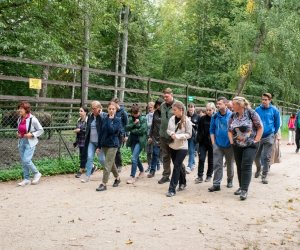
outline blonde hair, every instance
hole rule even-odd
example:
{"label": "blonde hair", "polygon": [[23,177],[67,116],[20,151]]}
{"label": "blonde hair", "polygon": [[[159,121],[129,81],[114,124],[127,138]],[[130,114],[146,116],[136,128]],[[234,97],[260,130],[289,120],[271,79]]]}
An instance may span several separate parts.
{"label": "blonde hair", "polygon": [[182,110],[182,114],[180,122],[178,126],[179,130],[180,129],[184,126],[183,125],[185,126],[186,116],[184,110],[185,112],[185,108],[183,103],[179,101],[177,101],[173,103],[172,108],[174,107],[180,110]]}
{"label": "blonde hair", "polygon": [[91,107],[94,105],[99,108],[102,109],[102,106],[100,102],[98,101],[92,101],[91,103]]}
{"label": "blonde hair", "polygon": [[250,104],[248,100],[245,98],[241,96],[237,96],[233,98],[233,102],[234,102],[238,103],[241,107],[248,109],[250,108]]}
{"label": "blonde hair", "polygon": [[215,104],[212,102],[210,102],[206,104],[206,108],[209,108],[214,110],[215,112],[216,109]]}

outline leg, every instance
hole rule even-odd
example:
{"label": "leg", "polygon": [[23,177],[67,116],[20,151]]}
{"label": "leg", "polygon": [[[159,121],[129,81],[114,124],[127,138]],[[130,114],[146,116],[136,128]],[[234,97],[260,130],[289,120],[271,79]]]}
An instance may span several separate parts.
{"label": "leg", "polygon": [[86,164],[87,160],[87,153],[85,147],[79,147],[80,163],[80,167],[81,169],[85,169]]}
{"label": "leg", "polygon": [[199,154],[198,171],[198,176],[199,178],[203,178],[204,168],[205,161],[206,157],[206,151],[207,153],[206,146],[202,144],[200,144],[198,150],[199,150]]}
{"label": "leg", "polygon": [[39,173],[39,172],[36,167],[32,161],[32,158],[35,151],[35,146],[31,148],[29,144],[25,144],[25,148],[23,156],[23,164],[26,165],[29,170],[35,175],[35,174]]}
{"label": "leg", "polygon": [[224,150],[226,163],[227,169],[227,187],[230,188],[232,187],[232,182],[234,174],[234,166],[233,161],[234,157],[233,155],[233,151],[232,147],[230,147],[225,149]]}
{"label": "leg", "polygon": [[146,148],[147,156],[148,170],[149,168],[148,172],[149,171],[151,167],[151,163],[153,148],[153,143],[147,143]]}
{"label": "leg", "polygon": [[289,146],[292,142],[292,132],[294,132],[290,129],[289,130],[289,134],[288,132],[289,135],[288,140],[288,144]]}
{"label": "leg", "polygon": [[94,156],[95,154],[96,149],[96,145],[92,143],[89,143],[88,146],[87,156],[86,171],[86,176],[89,177],[90,177],[92,169]]}
{"label": "leg", "polygon": [[98,157],[99,163],[102,165],[100,166],[105,166],[105,158],[106,160],[105,155],[103,151],[100,151],[99,155],[98,153]]}
{"label": "leg", "polygon": [[296,153],[298,153],[300,146],[300,128],[297,128],[296,131],[296,136],[294,137],[296,137],[295,141],[296,145]]}
{"label": "leg", "polygon": [[140,147],[139,143],[137,143],[131,146],[132,158],[132,163],[131,172],[130,176],[134,178],[135,178],[137,168],[138,164],[138,160],[140,151]]}
{"label": "leg", "polygon": [[[118,175],[115,164],[115,157],[117,150],[117,148],[103,148],[102,150],[105,156],[106,160],[104,166],[103,173],[103,177],[102,182],[105,186],[107,184],[109,177],[110,173],[112,170],[113,169],[115,177],[118,177]],[[113,168],[114,166],[114,170]]]}
{"label": "leg", "polygon": [[156,169],[157,166],[159,162],[159,158],[160,150],[159,146],[155,145],[153,145],[153,148],[152,155],[151,163],[150,167],[151,165],[150,171],[151,173],[155,173]]}
{"label": "leg", "polygon": [[193,170],[195,165],[195,146],[194,139],[192,138],[188,140],[188,153],[189,157],[188,160],[188,164],[187,168],[190,170]]}
{"label": "leg", "polygon": [[214,159],[213,157],[214,173],[213,185],[219,187],[223,177],[223,161],[224,153],[222,149],[220,148],[215,144],[214,143],[213,149]]}
{"label": "leg", "polygon": [[262,144],[262,140],[259,144],[257,152],[255,158],[256,169],[257,169],[255,174],[255,178],[258,178],[260,174],[261,170],[261,155],[263,146]]}
{"label": "leg", "polygon": [[242,166],[243,152],[243,148],[237,147],[238,146],[233,146],[234,155],[237,169],[238,180],[239,182],[239,187],[241,187],[241,170]]}
{"label": "leg", "polygon": [[163,163],[163,174],[161,175],[167,179],[168,179],[171,173],[171,168],[170,166],[171,164],[170,149],[166,139],[162,137],[160,139],[160,146]]}
{"label": "leg", "polygon": [[267,175],[269,171],[271,158],[272,154],[272,150],[274,142],[275,137],[274,134],[271,134],[271,135],[265,138],[264,139],[262,151],[261,156],[261,160],[263,168],[262,171],[263,176],[267,176]]}
{"label": "leg", "polygon": [[207,177],[210,177],[211,179],[213,172],[213,157],[214,159],[213,153],[213,149],[212,145],[207,145],[206,148],[207,146],[208,162]]}

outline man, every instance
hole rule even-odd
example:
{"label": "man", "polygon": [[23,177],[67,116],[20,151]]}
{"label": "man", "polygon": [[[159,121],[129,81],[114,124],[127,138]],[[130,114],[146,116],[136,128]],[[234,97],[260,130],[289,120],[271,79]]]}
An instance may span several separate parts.
{"label": "man", "polygon": [[295,122],[295,126],[294,126],[296,130],[295,143],[296,141],[296,153],[298,153],[300,148],[300,110],[299,110],[296,116]]}
{"label": "man", "polygon": [[263,123],[264,130],[259,146],[256,156],[255,162],[256,164],[257,170],[255,174],[255,178],[259,178],[261,171],[261,166],[263,166],[262,173],[262,184],[268,184],[267,176],[269,171],[273,145],[277,133],[280,127],[280,114],[276,107],[271,104],[272,99],[272,95],[269,93],[264,93],[261,100],[262,104],[256,108],[256,111],[259,115]]}
{"label": "man", "polygon": [[233,161],[233,153],[228,136],[228,121],[231,116],[232,112],[228,109],[226,105],[228,101],[225,97],[219,97],[217,100],[217,105],[218,111],[211,119],[210,128],[210,132],[211,140],[213,148],[213,165],[214,170],[213,187],[208,188],[209,192],[220,191],[220,186],[223,176],[223,161],[224,155],[226,160],[227,168],[227,187],[232,189],[233,185],[232,182],[234,174]]}
{"label": "man", "polygon": [[127,135],[125,131],[125,128],[128,123],[128,115],[124,108],[125,107],[120,106],[120,100],[117,98],[113,98],[111,101],[115,103],[116,103],[117,107],[116,117],[120,118],[122,127],[121,132],[119,136],[120,146],[117,151],[115,159],[115,163],[119,173],[121,172],[122,168],[122,162],[121,153],[120,149],[123,144],[126,140],[127,139]]}
{"label": "man", "polygon": [[163,163],[163,171],[162,178],[157,183],[162,184],[170,181],[169,177],[171,173],[171,166],[170,168],[171,160],[171,152],[169,146],[169,145],[171,138],[167,133],[168,124],[169,120],[173,114],[172,111],[172,107],[173,103],[178,100],[174,100],[172,89],[168,88],[166,88],[163,92],[163,97],[164,101],[161,106],[160,108],[161,112],[161,118],[160,133],[159,131],[160,137],[160,145],[161,155]]}

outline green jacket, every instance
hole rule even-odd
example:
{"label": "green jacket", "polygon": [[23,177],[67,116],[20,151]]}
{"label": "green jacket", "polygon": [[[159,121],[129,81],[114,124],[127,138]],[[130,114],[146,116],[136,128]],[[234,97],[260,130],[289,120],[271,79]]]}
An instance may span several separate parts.
{"label": "green jacket", "polygon": [[161,113],[161,120],[160,133],[159,131],[160,137],[166,138],[164,139],[169,139],[170,137],[167,133],[168,124],[169,120],[172,116],[173,115],[172,110],[172,104],[179,100],[173,99],[173,102],[170,104],[168,104],[165,102],[164,101],[160,107]]}
{"label": "green jacket", "polygon": [[134,124],[134,122],[133,117],[130,117],[128,123],[125,128],[126,132],[128,132],[130,133],[126,144],[127,147],[131,147],[131,134],[133,134],[138,135],[139,139],[139,142],[142,148],[145,149],[147,141],[147,121],[144,115],[139,117],[139,122],[138,124]]}

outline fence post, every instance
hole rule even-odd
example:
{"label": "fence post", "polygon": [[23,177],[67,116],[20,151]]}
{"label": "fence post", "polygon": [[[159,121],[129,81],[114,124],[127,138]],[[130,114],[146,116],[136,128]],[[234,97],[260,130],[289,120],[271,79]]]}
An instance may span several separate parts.
{"label": "fence post", "polygon": [[57,130],[59,138],[59,149],[58,147],[59,151],[59,162],[61,159],[61,130]]}
{"label": "fence post", "polygon": [[216,90],[215,93],[215,101],[217,101],[218,90]]}
{"label": "fence post", "polygon": [[186,88],[186,95],[185,106],[187,107],[188,106],[188,102],[189,90],[189,86],[187,83]]}
{"label": "fence post", "polygon": [[151,78],[149,78],[147,82],[147,104],[150,102],[151,98]]}
{"label": "fence post", "polygon": [[88,86],[89,76],[89,72],[87,67],[82,67],[81,72],[82,77],[81,80],[81,106],[85,106],[87,105],[88,93]]}

